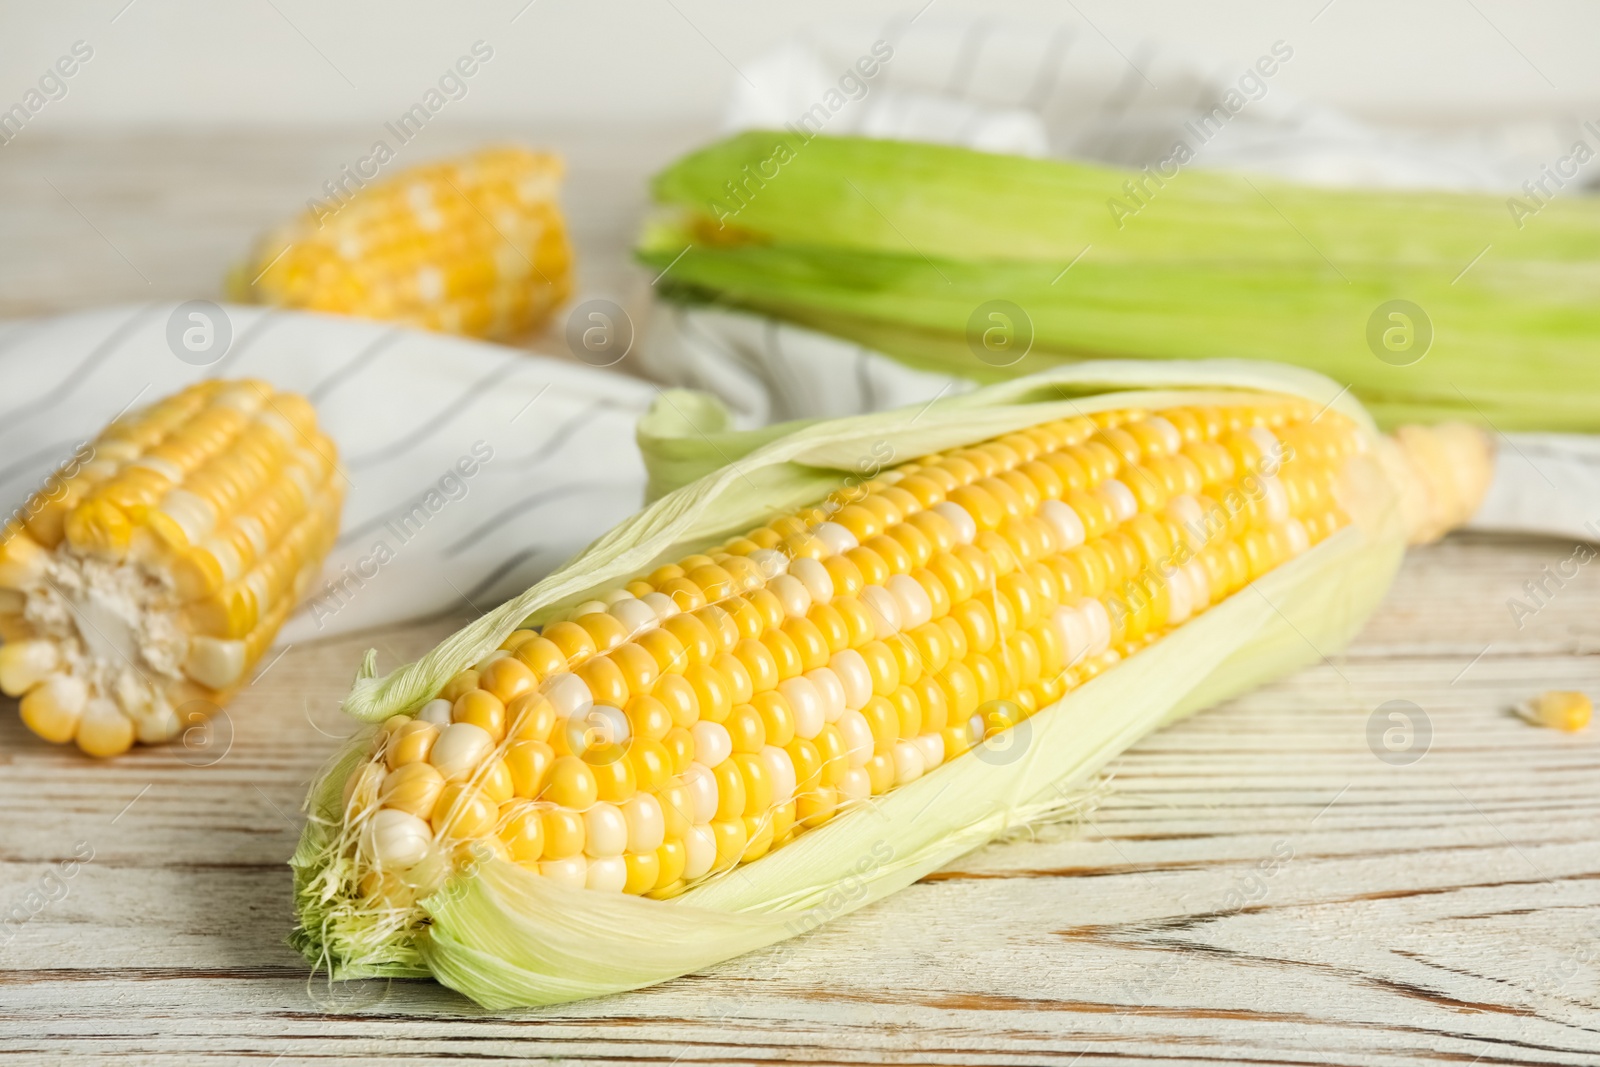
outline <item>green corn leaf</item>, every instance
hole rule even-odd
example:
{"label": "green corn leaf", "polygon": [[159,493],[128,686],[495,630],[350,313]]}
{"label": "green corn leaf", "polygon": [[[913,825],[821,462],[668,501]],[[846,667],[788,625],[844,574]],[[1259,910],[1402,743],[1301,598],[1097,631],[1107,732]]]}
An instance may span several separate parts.
{"label": "green corn leaf", "polygon": [[[639,251],[672,298],[746,308],[863,343],[910,365],[980,382],[998,381],[1064,362],[1092,358],[1177,359],[1239,357],[1298,363],[1348,383],[1383,425],[1462,418],[1504,430],[1600,430],[1600,204],[1581,196],[1549,202],[1533,216],[1515,217],[1504,197],[1452,193],[1331,190],[1187,169],[1156,186],[1148,177],[1104,167],[994,155],[935,145],[756,132],[738,136],[686,157],[658,176],[653,187],[664,214],[644,232]],[[1028,355],[1013,364],[986,358],[979,343],[991,301],[1011,302],[1006,322],[1029,341]],[[1132,215],[1128,181],[1146,189]],[[777,145],[790,161],[765,167]]]}

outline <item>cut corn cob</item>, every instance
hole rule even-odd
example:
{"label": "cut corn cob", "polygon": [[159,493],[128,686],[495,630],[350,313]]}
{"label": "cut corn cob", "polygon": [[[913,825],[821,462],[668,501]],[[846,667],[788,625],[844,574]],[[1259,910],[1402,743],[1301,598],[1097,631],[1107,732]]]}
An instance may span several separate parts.
{"label": "cut corn cob", "polygon": [[270,643],[335,540],[343,491],[333,443],[317,429],[313,407],[299,395],[276,392],[263,381],[205,381],[111,423],[90,445],[82,462],[18,509],[0,541],[0,690],[19,699],[22,718],[35,733],[58,744],[72,741],[93,757],[115,756],[135,744],[165,742],[226,701]]}
{"label": "cut corn cob", "polygon": [[[1016,813],[966,811],[972,795],[1009,796],[989,740],[1139,667],[1121,661],[1208,628],[1208,614],[1240,609],[1238,592],[1336,539],[1361,512],[1374,528],[1329,546],[1350,570],[1313,633],[1342,639],[1392,571],[1388,549],[1351,547],[1392,543],[1394,470],[1422,485],[1439,467],[1416,458],[1419,442],[1468,466],[1489,458],[1476,430],[1390,443],[1380,464],[1368,423],[1297,396],[1245,394],[1185,405],[1168,395],[1159,408],[1130,404],[1035,424],[905,463],[712,546],[590,595],[536,630],[489,619],[388,681],[417,695],[332,772],[299,856],[303,949],[340,975],[429,973],[493,1006],[556,1001],[645,984],[807,929],[784,908],[826,898],[838,882],[808,883],[827,839],[862,848],[862,806],[883,812],[926,777],[947,776],[910,822],[885,815],[884,826],[939,826],[918,843],[892,838],[872,850],[872,894],[987,839]],[[1190,694],[1229,692],[1193,660],[1183,677],[1148,681],[1168,694],[1126,717],[1153,725]],[[1482,476],[1464,474],[1405,520],[1430,533]],[[1026,754],[1015,775],[1066,775],[1089,756]],[[743,895],[719,874],[774,865],[779,872]],[[601,540],[571,571],[626,557],[627,541]],[[697,482],[638,518],[641,531],[683,509]],[[1113,724],[1095,759],[1130,742],[1130,727]],[[425,674],[446,661],[465,668],[450,676]],[[488,631],[505,637],[493,651],[477,643]],[[724,487],[761,473],[728,473]],[[791,848],[808,858],[785,866]],[[1248,593],[1242,610],[1263,611]]]}
{"label": "cut corn cob", "polygon": [[314,204],[304,216],[264,237],[251,259],[230,280],[231,293],[238,300],[387,320],[468,336],[507,338],[534,330],[570,291],[572,254],[555,196],[563,168],[558,157],[508,147],[488,149],[454,160],[420,166],[353,192],[348,200]]}

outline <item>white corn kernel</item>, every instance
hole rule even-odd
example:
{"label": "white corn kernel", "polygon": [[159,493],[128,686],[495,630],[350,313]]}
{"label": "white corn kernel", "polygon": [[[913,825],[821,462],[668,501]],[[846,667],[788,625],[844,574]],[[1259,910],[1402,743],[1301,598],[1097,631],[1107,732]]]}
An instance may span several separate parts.
{"label": "white corn kernel", "polygon": [[666,594],[658,592],[652,592],[639,599],[651,608],[660,622],[679,613],[679,609],[675,602]]}
{"label": "white corn kernel", "polygon": [[427,822],[406,812],[386,808],[373,812],[362,829],[360,847],[371,865],[380,871],[404,869],[421,861],[432,849],[432,832]]}
{"label": "white corn kernel", "polygon": [[1290,519],[1284,527],[1289,546],[1291,556],[1297,556],[1307,550],[1310,546],[1310,539],[1303,523],[1297,519]]}
{"label": "white corn kernel", "polygon": [[789,571],[793,566],[785,554],[773,549],[759,549],[746,557],[756,564],[765,578],[769,581]]}
{"label": "white corn kernel", "polygon": [[1082,520],[1072,508],[1059,500],[1047,499],[1040,504],[1039,515],[1046,520],[1057,536],[1056,550],[1060,552],[1069,550],[1083,544],[1086,536]]}
{"label": "white corn kernel", "polygon": [[1161,445],[1161,454],[1170,455],[1179,452],[1183,445],[1182,435],[1175,425],[1161,415],[1152,415],[1143,420],[1144,425],[1155,432],[1160,439]]}
{"label": "white corn kernel", "polygon": [[684,783],[688,787],[693,811],[693,822],[697,824],[709,823],[715,817],[719,804],[719,791],[713,772],[704,764],[697,760],[690,763],[683,776]]}
{"label": "white corn kernel", "polygon": [[228,640],[196,635],[190,639],[189,651],[183,666],[184,673],[191,679],[213,689],[228,689],[241,680],[246,664],[246,643],[242,640]]}
{"label": "white corn kernel", "polygon": [[778,690],[788,704],[793,715],[795,736],[807,740],[814,738],[825,723],[823,699],[809,678],[804,675],[786,679],[779,683]]}
{"label": "white corn kernel", "polygon": [[494,747],[493,737],[483,728],[471,723],[452,723],[441,730],[429,753],[428,761],[448,780],[464,779],[470,776]]}
{"label": "white corn kernel", "polygon": [[847,749],[847,761],[851,767],[863,767],[872,758],[874,741],[870,726],[859,710],[846,710],[836,724]]}
{"label": "white corn kernel", "polygon": [[574,673],[558,673],[547,678],[540,686],[540,690],[550,702],[559,718],[570,718],[583,712],[593,705],[593,698],[585,682]]}
{"label": "white corn kernel", "polygon": [[969,544],[977,537],[977,526],[975,521],[966,509],[949,500],[936,504],[932,510],[949,522],[953,529],[958,543]]}
{"label": "white corn kernel", "polygon": [[545,860],[539,862],[539,874],[555,883],[574,888],[586,888],[589,864],[588,857],[580,854],[557,860]]}
{"label": "white corn kernel", "polygon": [[625,859],[620,855],[589,859],[585,883],[587,889],[604,892],[621,892],[626,884],[627,871]]}
{"label": "white corn kernel", "polygon": [[765,588],[777,597],[788,617],[804,617],[810,609],[812,598],[806,585],[793,575],[784,574],[770,580]]}
{"label": "white corn kernel", "polygon": [[901,574],[890,577],[885,587],[894,598],[900,610],[901,629],[909,630],[931,621],[933,610],[931,600],[922,584],[908,575]]}
{"label": "white corn kernel", "polygon": [[1125,522],[1137,515],[1139,508],[1137,499],[1130,488],[1123,482],[1115,478],[1110,478],[1100,484],[1096,492],[1111,504],[1117,522]]}
{"label": "white corn kernel", "polygon": [[827,604],[832,600],[835,591],[832,577],[823,564],[816,560],[808,557],[801,557],[790,564],[788,573],[804,584],[814,604]]}
{"label": "white corn kernel", "polygon": [[501,659],[509,658],[511,654],[509,651],[502,649],[495,649],[471,666],[473,670],[481,672],[493,663]]}
{"label": "white corn kernel", "polygon": [[871,795],[870,778],[865,770],[860,766],[847,769],[840,778],[838,789],[841,799],[849,801],[864,801]]}
{"label": "white corn kernel", "polygon": [[863,588],[858,595],[858,600],[867,608],[875,627],[875,635],[878,640],[885,640],[900,632],[902,619],[898,602],[894,596],[881,586],[869,585]]}
{"label": "white corn kernel", "polygon": [[838,676],[831,667],[824,666],[807,671],[804,676],[813,686],[820,698],[824,723],[835,723],[845,709],[846,705],[845,689]]}
{"label": "white corn kernel", "polygon": [[1260,480],[1268,521],[1276,526],[1290,521],[1291,511],[1286,491],[1279,478],[1271,476],[1262,476]]}
{"label": "white corn kernel", "polygon": [[621,806],[627,828],[627,850],[636,853],[652,852],[661,846],[665,838],[665,819],[659,800],[653,794],[641,792],[636,794]]}
{"label": "white corn kernel", "polygon": [[891,752],[894,766],[894,780],[896,785],[904,785],[921,777],[925,770],[923,754],[918,746],[907,740],[900,740],[895,742]]}
{"label": "white corn kernel", "polygon": [[873,695],[871,671],[857,650],[846,648],[832,655],[829,665],[841,684],[844,692],[845,707],[858,710]]}
{"label": "white corn kernel", "polygon": [[20,697],[56,669],[60,662],[59,648],[54,641],[37,639],[0,645],[0,691],[11,697]]}
{"label": "white corn kernel", "polygon": [[1052,622],[1062,643],[1063,660],[1067,666],[1074,666],[1088,654],[1093,641],[1093,635],[1088,621],[1083,612],[1073,607],[1059,606],[1052,611]]}
{"label": "white corn kernel", "polygon": [[628,846],[628,823],[621,810],[616,805],[602,801],[594,804],[583,813],[585,832],[585,852],[592,857],[621,856]]}
{"label": "white corn kernel", "polygon": [[1191,593],[1192,609],[1197,612],[1209,607],[1212,602],[1212,598],[1209,577],[1203,565],[1197,560],[1192,560],[1182,568],[1185,574]]}
{"label": "white corn kernel", "polygon": [[829,556],[840,554],[858,546],[859,542],[851,531],[838,523],[824,522],[815,526],[811,532],[822,542]]}
{"label": "white corn kernel", "polygon": [[1091,635],[1089,655],[1098,655],[1109,648],[1112,631],[1111,621],[1106,607],[1099,599],[1085,598],[1079,601],[1078,607],[1089,623]]}
{"label": "white corn kernel", "polygon": [[684,878],[691,881],[707,874],[715,862],[716,854],[715,836],[708,825],[697,825],[691,827],[683,839],[686,855]]}
{"label": "white corn kernel", "polygon": [[452,704],[449,700],[441,699],[434,699],[422,707],[417,714],[417,718],[430,723],[442,729],[452,723]]}
{"label": "white corn kernel", "polygon": [[779,807],[786,805],[793,797],[797,783],[795,770],[791,757],[784,749],[771,745],[763,746],[758,756],[765,769],[772,784],[772,806]]}
{"label": "white corn kernel", "polygon": [[631,597],[615,601],[610,608],[610,613],[622,624],[624,631],[631,638],[655,627],[659,621],[656,612],[651,606],[640,599]]}
{"label": "white corn kernel", "polygon": [[715,767],[732,755],[732,740],[726,728],[721,724],[702,720],[694,724],[690,729],[691,737],[693,742],[695,761],[707,767]]}

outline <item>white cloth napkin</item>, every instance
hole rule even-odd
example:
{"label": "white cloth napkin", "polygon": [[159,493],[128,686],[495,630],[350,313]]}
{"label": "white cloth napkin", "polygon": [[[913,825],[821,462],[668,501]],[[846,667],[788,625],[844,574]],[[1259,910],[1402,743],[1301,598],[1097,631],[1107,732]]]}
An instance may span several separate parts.
{"label": "white cloth napkin", "polygon": [[294,643],[449,613],[481,611],[521,591],[641,505],[645,477],[634,441],[634,424],[656,394],[654,387],[631,378],[514,349],[356,319],[228,305],[197,305],[232,341],[215,358],[184,349],[183,330],[205,328],[189,305],[154,304],[111,308],[0,324],[0,500],[18,506],[49,472],[112,418],[204,378],[259,378],[312,399],[325,431],[336,441],[349,485],[339,540],[324,569],[324,579],[281,630],[279,644]]}

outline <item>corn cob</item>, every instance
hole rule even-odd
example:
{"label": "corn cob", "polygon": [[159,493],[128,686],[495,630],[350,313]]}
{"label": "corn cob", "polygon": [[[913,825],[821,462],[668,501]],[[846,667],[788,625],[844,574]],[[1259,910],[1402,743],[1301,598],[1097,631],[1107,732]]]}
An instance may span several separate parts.
{"label": "corn cob", "polygon": [[263,381],[205,381],[109,424],[76,461],[11,516],[0,542],[0,688],[20,701],[21,718],[39,736],[57,743],[72,741],[93,757],[115,756],[135,744],[168,741],[231,697],[315,576],[335,538],[344,487],[333,443],[317,429],[313,407],[299,395],[276,392]]}
{"label": "corn cob", "polygon": [[667,898],[705,876],[756,860],[856,803],[910,782],[1020,721],[1346,524],[1333,490],[1338,463],[1364,447],[1352,421],[1297,400],[1244,406],[1126,410],[1056,422],[901,466],[865,485],[669,565],[577,607],[570,619],[512,633],[498,650],[453,678],[415,715],[390,718],[346,786],[352,812],[368,812],[362,844],[371,894],[405,894],[393,876],[466,842],[569,885]]}
{"label": "corn cob", "polygon": [[250,261],[235,271],[229,286],[236,300],[399,322],[444,332],[499,339],[526,333],[538,326],[569,294],[572,254],[555,197],[562,170],[559,158],[510,147],[483,150],[455,160],[420,166],[355,191],[347,201],[315,205],[306,214],[262,239]]}
{"label": "corn cob", "polygon": [[[1593,197],[1556,197],[1511,238],[1506,208],[1524,201],[1499,195],[1316,187],[1208,170],[1185,171],[1182,180],[1077,161],[1035,159],[901,140],[748,130],[688,154],[657,175],[651,189],[662,210],[642,234],[638,254],[672,300],[747,310],[837,337],[938,377],[994,383],[1061,362],[1097,358],[1190,359],[1221,354],[1299,364],[1345,383],[1384,427],[1457,418],[1505,431],[1600,432],[1600,366],[1591,357],[1600,311],[1576,278],[1593,276],[1600,242],[1600,203]],[[1024,343],[1004,352],[987,350],[988,303],[1000,295],[1012,306],[1001,316]]]}
{"label": "corn cob", "polygon": [[[572,564],[561,588],[590,591],[534,627],[512,623],[540,600],[539,588],[383,682],[400,706],[313,794],[314,819],[298,855],[302,949],[341,976],[430,974],[490,1005],[554,1002],[648,983],[798,932],[784,909],[822,898],[840,883],[809,873],[879,831],[863,823],[942,775],[948,784],[883,822],[926,839],[891,838],[891,862],[864,879],[880,894],[1045,806],[967,813],[968,794],[1025,798],[1055,775],[1096,765],[1138,735],[1108,712],[1088,752],[1028,752],[1016,767],[994,765],[990,746],[1041,719],[1060,739],[1059,714],[1122,689],[1128,722],[1168,722],[1196,692],[1217,700],[1242,683],[1208,677],[1228,657],[1246,685],[1305,657],[1279,644],[1251,661],[1250,634],[1219,639],[1207,616],[1277,625],[1245,585],[1266,584],[1329,543],[1312,581],[1334,594],[1310,632],[1327,641],[1344,639],[1390,576],[1402,520],[1423,537],[1466,517],[1487,479],[1486,438],[1469,427],[1380,440],[1360,417],[1297,396],[1233,392],[1183,404],[1170,391],[1160,406],[1135,403],[1025,425],[879,472],[668,564],[618,570],[610,587],[583,572],[615,567],[635,529],[653,545],[674,543],[654,524],[761,472],[722,471],[671,496]],[[1172,647],[1191,659],[1177,675],[1154,680],[1124,660]],[[1192,658],[1202,632],[1228,654],[1203,666]],[[1396,508],[1395,485],[1428,492],[1409,514]],[[372,690],[370,659],[346,709]],[[1118,679],[1128,671],[1145,678],[1146,700]],[[1035,783],[1016,795],[1003,783],[1014,774]]]}

